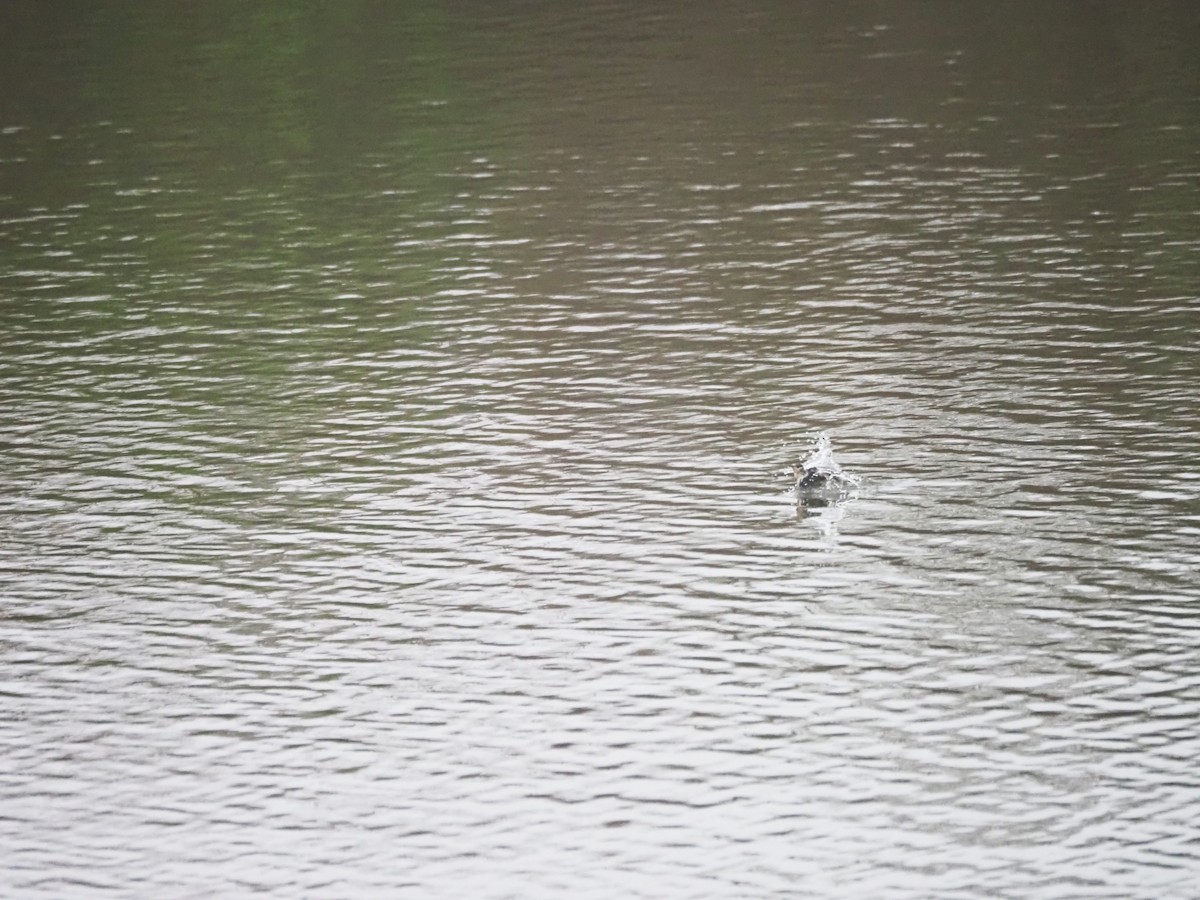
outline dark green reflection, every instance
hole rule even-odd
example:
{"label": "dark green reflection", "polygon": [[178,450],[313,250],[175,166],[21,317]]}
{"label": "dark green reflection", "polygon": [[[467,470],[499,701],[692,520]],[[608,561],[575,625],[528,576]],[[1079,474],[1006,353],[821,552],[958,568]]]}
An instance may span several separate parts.
{"label": "dark green reflection", "polygon": [[472,82],[455,76],[457,49],[443,5],[435,2],[224,2],[209,3],[11,3],[0,13],[5,91],[0,102],[0,127],[7,129],[0,150],[7,162],[0,172],[0,202],[18,211],[43,208],[63,215],[63,222],[29,225],[7,238],[6,259],[35,266],[48,249],[71,249],[118,266],[126,284],[140,261],[150,274],[187,276],[196,266],[219,257],[232,278],[245,286],[247,272],[269,270],[311,273],[319,264],[336,265],[352,245],[358,261],[384,258],[385,249],[412,235],[435,239],[452,227],[454,200],[465,184],[449,175],[495,147],[504,110],[482,99]]}

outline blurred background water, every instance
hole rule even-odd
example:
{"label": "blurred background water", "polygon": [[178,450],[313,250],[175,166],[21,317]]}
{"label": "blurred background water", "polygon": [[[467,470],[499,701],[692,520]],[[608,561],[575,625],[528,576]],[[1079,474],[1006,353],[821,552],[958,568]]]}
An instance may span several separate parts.
{"label": "blurred background water", "polygon": [[[1200,368],[1195,330],[1200,319],[1200,13],[1194,4],[629,3],[12,2],[0,9],[0,886],[5,896],[836,897],[1190,897],[1200,876]],[[822,429],[862,488],[840,505],[798,509],[781,472]]]}

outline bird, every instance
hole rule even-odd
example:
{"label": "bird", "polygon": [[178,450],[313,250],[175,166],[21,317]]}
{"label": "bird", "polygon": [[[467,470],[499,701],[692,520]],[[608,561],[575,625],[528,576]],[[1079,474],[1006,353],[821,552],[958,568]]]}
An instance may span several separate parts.
{"label": "bird", "polygon": [[857,486],[858,479],[842,470],[833,457],[831,442],[828,436],[822,432],[816,438],[813,449],[803,461],[792,465],[792,470],[795,477],[795,489],[799,497],[810,496],[814,493],[821,494],[838,494]]}

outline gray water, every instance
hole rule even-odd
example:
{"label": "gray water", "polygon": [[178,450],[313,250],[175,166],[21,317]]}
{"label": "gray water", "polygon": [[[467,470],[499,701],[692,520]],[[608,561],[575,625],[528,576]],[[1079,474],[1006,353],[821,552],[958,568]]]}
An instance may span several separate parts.
{"label": "gray water", "polygon": [[[1200,69],[1192,4],[426,4],[12,3],[0,15],[0,830],[0,894],[12,896],[1194,898],[1200,874],[1200,357]],[[798,507],[783,471],[821,430],[862,486],[838,504]]]}

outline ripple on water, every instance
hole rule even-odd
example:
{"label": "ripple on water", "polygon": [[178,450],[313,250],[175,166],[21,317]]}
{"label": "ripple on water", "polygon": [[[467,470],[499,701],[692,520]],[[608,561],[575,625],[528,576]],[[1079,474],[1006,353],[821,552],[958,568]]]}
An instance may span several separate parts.
{"label": "ripple on water", "polygon": [[[399,72],[374,41],[350,41],[377,69],[348,109],[345,144],[293,143],[312,116],[292,115],[280,157],[245,184],[238,175],[269,151],[212,128],[237,163],[152,103],[127,125],[0,129],[5,262],[0,267],[0,682],[6,713],[0,726],[0,878],[23,896],[244,893],[517,896],[979,896],[1186,896],[1197,874],[1197,515],[1194,230],[1194,166],[1162,128],[1118,140],[1138,117],[1172,116],[1181,88],[1164,75],[1144,111],[1088,99],[1030,33],[1017,40],[1039,79],[1034,103],[1018,78],[993,79],[966,26],[884,15],[886,29],[794,11],[764,30],[756,17],[650,15],[610,2],[548,21],[535,9],[462,23],[472,65],[449,80]],[[843,502],[799,510],[780,472],[824,428],[861,487]],[[59,84],[83,31],[18,82]],[[97,56],[85,67],[99,103],[133,95]],[[695,40],[734,55],[717,67],[693,65]],[[1060,9],[1047,33],[1095,35]],[[484,72],[491,104],[455,95]],[[599,84],[578,61],[604,58]],[[937,90],[911,91],[936,70]]]}

